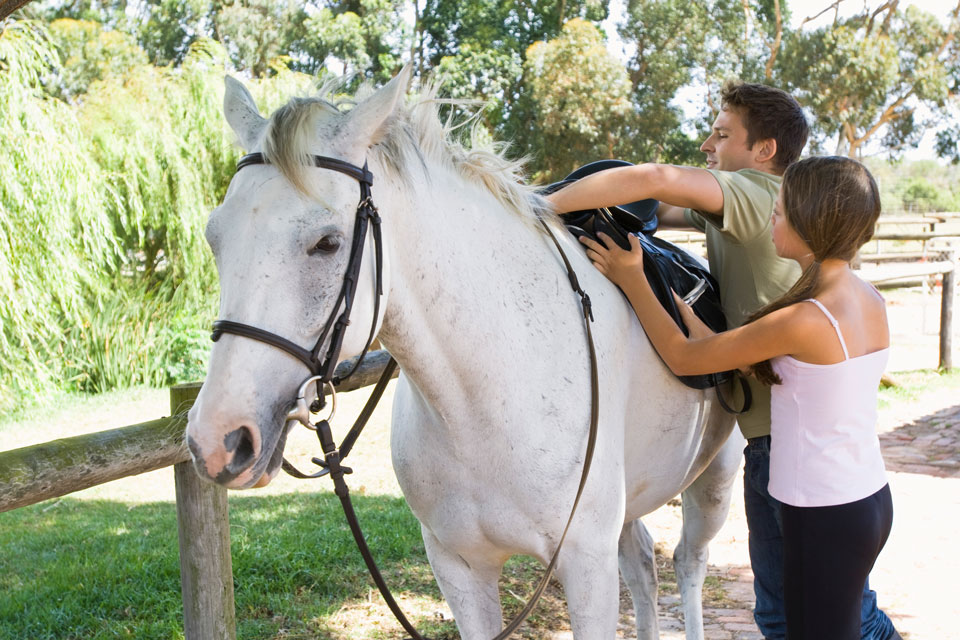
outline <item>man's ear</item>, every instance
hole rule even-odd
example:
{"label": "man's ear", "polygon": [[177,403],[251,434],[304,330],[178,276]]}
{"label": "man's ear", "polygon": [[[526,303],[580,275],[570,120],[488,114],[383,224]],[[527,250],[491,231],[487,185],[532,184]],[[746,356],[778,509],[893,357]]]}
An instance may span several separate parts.
{"label": "man's ear", "polygon": [[773,162],[777,152],[777,141],[773,138],[768,138],[756,141],[755,141],[752,149],[755,154],[755,157],[758,163],[762,163]]}

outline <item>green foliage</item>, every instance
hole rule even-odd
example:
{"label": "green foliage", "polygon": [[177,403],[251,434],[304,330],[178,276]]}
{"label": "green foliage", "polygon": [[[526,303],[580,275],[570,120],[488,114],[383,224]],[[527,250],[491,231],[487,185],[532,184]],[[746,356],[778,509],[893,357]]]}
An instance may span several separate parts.
{"label": "green foliage", "polygon": [[11,22],[0,34],[0,410],[9,407],[16,397],[40,392],[50,384],[59,384],[60,365],[56,355],[65,338],[65,328],[83,321],[87,308],[85,291],[98,288],[99,270],[117,268],[119,249],[108,220],[102,215],[101,172],[89,156],[75,112],[64,103],[44,97],[40,81],[51,66],[56,70],[58,57],[41,26],[28,22]]}
{"label": "green foliage", "polygon": [[949,191],[939,188],[923,177],[918,177],[910,180],[902,190],[902,199],[904,210],[911,212],[926,212],[953,211],[958,209],[956,202]]}
{"label": "green foliage", "polygon": [[308,16],[302,41],[298,45],[312,62],[308,64],[294,64],[295,68],[315,73],[330,56],[343,65],[335,71],[345,73],[358,73],[384,83],[402,64],[400,57],[404,43],[409,39],[405,25],[401,18],[403,2],[399,0],[360,0],[356,2],[333,3]]}
{"label": "green foliage", "polygon": [[[882,145],[893,152],[916,145],[923,131],[939,123],[941,114],[957,101],[956,93],[951,94],[949,79],[960,72],[960,49],[952,45],[958,25],[956,18],[950,27],[944,27],[931,15],[912,6],[901,12],[895,3],[888,3],[878,12],[862,14],[819,29],[795,32],[786,39],[780,70],[783,81],[815,115],[814,128],[821,137],[837,139],[836,152],[854,157],[867,140],[883,132]],[[932,114],[927,120],[918,120],[918,104],[929,106]]]}
{"label": "green foliage", "polygon": [[208,0],[144,0],[140,5],[142,14],[129,31],[136,34],[137,39],[153,63],[158,65],[177,64],[181,63],[188,53],[190,45],[197,39],[205,35],[204,24],[212,9]]}
{"label": "green foliage", "polygon": [[953,165],[944,165],[933,160],[908,162],[902,161],[889,161],[878,158],[867,158],[865,162],[877,181],[880,190],[883,214],[920,213],[942,211],[960,211],[960,167]]}
{"label": "green foliage", "polygon": [[257,77],[264,77],[270,69],[270,63],[277,57],[286,53],[287,46],[293,38],[294,32],[307,18],[301,3],[291,0],[233,0],[222,5],[216,13],[214,20],[215,28],[235,64],[240,68],[248,69]]}
{"label": "green foliage", "polygon": [[[214,312],[217,289],[215,266],[202,234],[207,213],[221,200],[238,154],[229,141],[221,113],[223,54],[217,45],[198,40],[178,70],[136,64],[91,82],[80,104],[73,107],[44,95],[41,79],[59,71],[58,57],[41,27],[20,21],[4,30],[0,44],[0,206],[0,410],[54,387],[92,391],[136,384],[160,385],[201,376],[206,350],[199,347]],[[88,24],[63,22],[61,26],[95,34]]]}
{"label": "green foliage", "polygon": [[547,43],[537,43],[528,50],[525,66],[525,74],[533,103],[542,146],[539,158],[543,170],[539,176],[549,182],[560,179],[576,167],[592,160],[621,156],[629,148],[628,129],[632,109],[629,97],[631,88],[625,68],[608,53],[599,30],[586,20],[574,19],[566,23],[560,36]]}
{"label": "green foliage", "polygon": [[105,210],[124,249],[124,274],[149,284],[167,280],[177,286],[188,278],[205,284],[215,280],[214,264],[201,234],[207,214],[222,199],[238,153],[231,145],[221,111],[223,63],[222,50],[209,40],[195,42],[183,66],[177,70],[142,65],[123,77],[111,77],[92,85],[81,107],[80,118],[96,163],[104,170]]}
{"label": "green foliage", "polygon": [[63,18],[50,23],[51,38],[57,42],[61,57],[57,96],[67,99],[85,93],[91,83],[111,75],[121,76],[135,66],[144,65],[147,61],[146,53],[128,35],[116,30],[104,30],[101,23]]}

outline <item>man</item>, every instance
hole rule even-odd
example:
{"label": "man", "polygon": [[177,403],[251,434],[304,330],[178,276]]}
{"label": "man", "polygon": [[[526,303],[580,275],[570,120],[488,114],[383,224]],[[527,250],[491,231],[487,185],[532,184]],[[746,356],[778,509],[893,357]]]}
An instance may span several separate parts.
{"label": "man", "polygon": [[[724,312],[730,329],[741,325],[751,313],[784,293],[800,277],[798,263],[778,257],[771,236],[771,216],[785,169],[799,158],[810,131],[801,107],[793,97],[783,91],[759,84],[730,83],[722,89],[722,107],[701,150],[706,154],[707,169],[669,165],[649,164],[616,168],[590,175],[548,197],[557,212],[575,211],[654,198],[661,202],[658,215],[662,227],[693,227],[705,233],[710,270],[718,282]],[[756,601],[754,617],[765,639],[785,639],[782,560],[783,556],[779,503],[768,494],[770,447],[770,389],[751,377],[748,381],[753,395],[753,409],[738,416],[738,423],[748,443],[745,449],[744,492]],[[865,585],[862,613],[862,638],[872,640],[900,639],[888,617],[876,607],[876,594]]]}

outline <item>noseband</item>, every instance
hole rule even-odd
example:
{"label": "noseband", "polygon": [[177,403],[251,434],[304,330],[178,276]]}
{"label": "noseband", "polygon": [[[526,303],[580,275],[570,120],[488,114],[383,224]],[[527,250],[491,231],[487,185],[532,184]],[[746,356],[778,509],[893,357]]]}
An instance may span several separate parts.
{"label": "noseband", "polygon": [[[218,320],[213,323],[212,341],[216,342],[225,333],[246,337],[281,349],[306,365],[312,376],[308,381],[335,386],[354,373],[371,345],[375,336],[382,293],[382,271],[383,263],[381,219],[372,199],[373,176],[366,164],[361,168],[342,160],[313,154],[310,158],[313,166],[338,172],[358,180],[360,188],[360,200],[356,211],[354,231],[350,255],[342,287],[332,311],[314,347],[308,350],[274,333],[249,325],[228,320]],[[353,368],[342,377],[334,374],[352,309],[360,272],[366,235],[371,226],[375,249],[375,287],[374,310],[370,333],[363,349]],[[237,165],[237,172],[246,166],[269,164],[263,153],[252,153],[242,157]],[[321,358],[322,347],[329,335],[330,339],[325,355]],[[324,396],[318,387],[318,398],[322,405]]]}

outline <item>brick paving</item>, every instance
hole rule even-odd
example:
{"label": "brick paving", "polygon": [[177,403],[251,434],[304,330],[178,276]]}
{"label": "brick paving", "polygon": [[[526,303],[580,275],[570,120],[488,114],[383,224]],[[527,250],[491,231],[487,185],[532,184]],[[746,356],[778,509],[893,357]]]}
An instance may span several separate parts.
{"label": "brick paving", "polygon": [[[960,572],[960,554],[956,550],[956,537],[960,532],[960,399],[953,390],[926,392],[921,401],[883,411],[878,431],[894,497],[895,519],[892,535],[871,576],[871,585],[878,593],[879,603],[906,640],[960,640],[956,621],[960,619],[960,604],[945,585],[954,584]],[[754,600],[742,500],[742,481],[738,478],[727,523],[712,543],[708,579],[713,578],[718,588],[705,590],[704,629],[706,640],[763,640],[751,616]],[[662,586],[659,601],[659,627],[662,640],[681,640],[685,638],[681,603],[674,586],[664,584],[673,578],[668,558],[678,539],[681,522],[679,505],[675,502],[644,518],[657,543]],[[623,591],[618,638],[635,638],[635,627],[628,595]],[[570,639],[570,632],[554,634],[554,640]]]}

